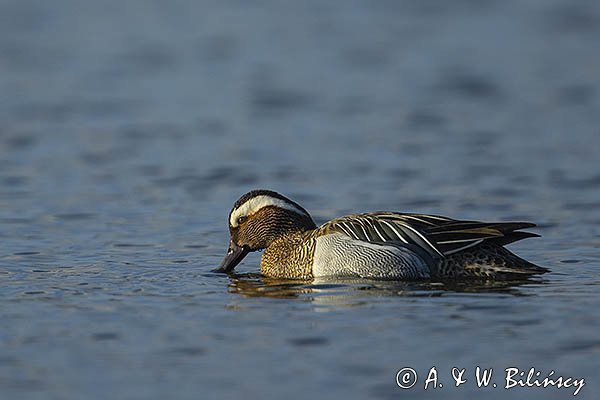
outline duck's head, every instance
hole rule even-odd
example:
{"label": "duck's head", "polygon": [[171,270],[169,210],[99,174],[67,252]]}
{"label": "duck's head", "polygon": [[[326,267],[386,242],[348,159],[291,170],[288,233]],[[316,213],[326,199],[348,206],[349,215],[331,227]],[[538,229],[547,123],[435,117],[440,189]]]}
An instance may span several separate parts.
{"label": "duck's head", "polygon": [[227,253],[220,266],[212,271],[230,273],[248,253],[266,248],[274,240],[282,235],[293,231],[313,229],[317,227],[308,212],[302,207],[293,201],[278,193],[267,190],[255,190],[245,194],[236,201],[229,215],[229,221],[230,241]]}

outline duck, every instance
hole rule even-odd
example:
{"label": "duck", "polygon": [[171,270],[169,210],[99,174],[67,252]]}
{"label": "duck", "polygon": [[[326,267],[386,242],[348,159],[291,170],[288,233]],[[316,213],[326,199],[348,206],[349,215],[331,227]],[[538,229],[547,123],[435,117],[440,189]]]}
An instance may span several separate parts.
{"label": "duck", "polygon": [[537,225],[527,222],[485,222],[453,219],[437,215],[391,212],[385,211],[349,215],[330,220],[317,227],[308,211],[294,201],[275,191],[260,189],[243,194],[233,205],[228,220],[230,238],[227,252],[220,265],[213,272],[232,274],[236,266],[251,252],[263,250],[260,265],[261,275],[272,278],[308,280],[321,277],[345,277],[390,280],[452,279],[475,278],[490,280],[525,279],[533,275],[544,273],[548,270],[523,259],[503,247],[516,241],[540,235],[523,230]]}

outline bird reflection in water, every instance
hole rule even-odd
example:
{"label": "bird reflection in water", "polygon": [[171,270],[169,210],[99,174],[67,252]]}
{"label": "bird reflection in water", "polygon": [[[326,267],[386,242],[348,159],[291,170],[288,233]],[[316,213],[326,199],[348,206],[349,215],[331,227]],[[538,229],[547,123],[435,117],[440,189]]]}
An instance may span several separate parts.
{"label": "bird reflection in water", "polygon": [[336,299],[335,303],[341,303],[345,300],[352,304],[370,297],[438,297],[458,293],[493,293],[520,296],[527,296],[520,286],[531,284],[542,284],[546,281],[541,278],[505,281],[489,280],[457,280],[435,281],[417,281],[413,282],[372,280],[353,278],[321,278],[310,280],[289,280],[275,279],[252,273],[230,275],[229,292],[248,297],[261,297],[286,299],[295,298],[302,300],[322,302],[326,299]]}

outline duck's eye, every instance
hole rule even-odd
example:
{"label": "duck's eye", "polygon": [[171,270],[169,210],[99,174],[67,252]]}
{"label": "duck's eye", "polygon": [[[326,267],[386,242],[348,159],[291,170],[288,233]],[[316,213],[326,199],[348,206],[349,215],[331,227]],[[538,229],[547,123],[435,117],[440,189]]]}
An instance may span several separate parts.
{"label": "duck's eye", "polygon": [[242,216],[238,217],[237,221],[238,225],[239,225],[246,221],[247,217],[245,216]]}

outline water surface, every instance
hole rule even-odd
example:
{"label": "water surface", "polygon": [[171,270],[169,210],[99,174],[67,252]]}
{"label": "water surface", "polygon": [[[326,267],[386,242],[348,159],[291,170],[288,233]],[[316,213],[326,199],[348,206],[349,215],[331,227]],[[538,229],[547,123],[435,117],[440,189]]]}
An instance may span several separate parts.
{"label": "water surface", "polygon": [[[0,9],[0,257],[0,397],[8,399],[182,399],[238,397],[259,398],[465,398],[572,398],[573,389],[479,389],[472,379],[475,367],[494,368],[494,381],[501,385],[504,368],[512,367],[586,379],[578,398],[596,398],[600,390],[599,288],[600,248],[600,8],[596,3],[567,1],[349,2],[187,2],[163,3],[103,1],[90,3],[64,1],[3,1]],[[240,195],[253,188],[270,188],[288,195],[310,211],[318,223],[348,213],[384,210],[431,213],[466,219],[534,221],[542,237],[510,245],[516,253],[552,271],[525,282],[423,283],[332,280],[309,282],[272,281],[258,276],[259,253],[248,256],[233,277],[210,273],[226,252],[228,210]],[[416,387],[403,391],[395,383],[397,370],[412,366],[420,375]],[[444,388],[423,390],[425,375],[435,365]],[[451,367],[466,368],[469,382],[455,389],[450,375]]]}

